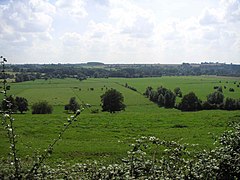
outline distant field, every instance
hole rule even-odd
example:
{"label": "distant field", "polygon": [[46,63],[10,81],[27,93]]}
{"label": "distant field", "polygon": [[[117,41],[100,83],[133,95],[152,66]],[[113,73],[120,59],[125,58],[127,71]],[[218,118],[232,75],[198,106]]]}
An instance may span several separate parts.
{"label": "distant field", "polygon": [[[199,77],[171,77],[130,79],[122,78],[96,79],[89,79],[84,81],[80,81],[75,79],[62,79],[38,80],[29,82],[17,83],[11,84],[11,91],[8,93],[17,96],[22,96],[28,99],[30,105],[40,100],[46,100],[55,107],[53,114],[47,115],[32,115],[30,111],[23,115],[19,114],[14,115],[18,136],[18,146],[22,155],[32,154],[37,150],[42,151],[57,135],[69,115],[64,110],[64,105],[68,103],[69,99],[74,96],[81,102],[88,103],[92,105],[91,109],[100,109],[99,113],[93,114],[87,109],[81,114],[77,121],[66,133],[63,139],[57,146],[50,161],[55,161],[59,158],[66,160],[80,161],[83,162],[89,159],[104,159],[109,162],[120,160],[125,156],[130,144],[134,138],[141,136],[156,136],[161,139],[200,144],[195,150],[213,147],[213,136],[221,134],[227,127],[227,123],[233,120],[240,120],[240,111],[225,111],[217,110],[193,112],[183,112],[173,109],[168,109],[160,108],[141,95],[145,90],[148,85],[156,88],[161,85],[172,90],[176,87],[180,87],[184,95],[191,91],[195,92],[200,99],[205,100],[207,95],[214,91],[213,86],[227,86],[223,91],[225,97],[240,98],[240,88],[236,86],[240,83],[240,78],[212,77],[203,76]],[[100,101],[100,95],[110,88],[115,88],[123,94],[127,106],[126,111],[113,114],[105,113],[101,112]],[[0,157],[6,157],[9,149],[8,141],[3,126],[0,129]],[[141,93],[138,93],[124,87],[125,83],[136,88]],[[234,88],[235,92],[228,92],[230,87]],[[89,88],[94,88],[93,92]]]}

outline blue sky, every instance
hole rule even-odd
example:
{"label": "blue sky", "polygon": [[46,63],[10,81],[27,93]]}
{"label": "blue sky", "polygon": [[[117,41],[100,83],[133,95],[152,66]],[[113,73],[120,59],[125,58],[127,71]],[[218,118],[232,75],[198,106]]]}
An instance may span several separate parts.
{"label": "blue sky", "polygon": [[240,0],[126,0],[11,0],[13,1],[0,0],[0,53],[8,59],[10,63],[82,63],[90,61],[98,61],[106,63],[152,63],[171,64],[187,62],[199,63],[205,61],[232,63],[240,64]]}

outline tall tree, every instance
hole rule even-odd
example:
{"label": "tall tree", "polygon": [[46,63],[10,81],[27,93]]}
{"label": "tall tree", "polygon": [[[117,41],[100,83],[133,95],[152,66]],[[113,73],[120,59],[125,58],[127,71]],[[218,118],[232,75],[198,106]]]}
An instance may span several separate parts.
{"label": "tall tree", "polygon": [[175,105],[176,96],[175,95],[172,91],[168,90],[166,90],[164,97],[164,107],[167,108],[173,108]]}
{"label": "tall tree", "polygon": [[143,94],[147,97],[149,97],[153,89],[151,86],[148,86],[146,89],[145,93]]}
{"label": "tall tree", "polygon": [[102,110],[103,111],[107,111],[111,113],[115,113],[117,111],[125,110],[126,105],[122,102],[124,102],[124,98],[122,94],[116,90],[115,89],[111,89],[107,91],[102,95],[101,94]]}
{"label": "tall tree", "polygon": [[21,112],[22,115],[23,111],[28,111],[28,103],[27,99],[26,99],[23,97],[16,97],[15,101],[16,101],[17,110]]}
{"label": "tall tree", "polygon": [[158,105],[161,107],[165,106],[164,105],[164,97],[161,93],[158,97]]}

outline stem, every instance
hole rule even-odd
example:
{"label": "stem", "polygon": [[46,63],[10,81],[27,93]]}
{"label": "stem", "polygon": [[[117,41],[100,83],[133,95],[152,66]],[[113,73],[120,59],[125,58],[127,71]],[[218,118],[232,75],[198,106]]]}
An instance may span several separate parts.
{"label": "stem", "polygon": [[10,132],[11,141],[11,148],[13,155],[14,160],[15,172],[15,176],[17,179],[20,178],[20,170],[19,159],[17,158],[17,154],[16,143],[17,143],[16,139],[15,130],[13,126],[13,120],[14,120],[11,116],[10,118],[10,130],[9,128]]}
{"label": "stem", "polygon": [[78,110],[74,116],[71,116],[71,119],[68,119],[68,122],[60,132],[59,131],[58,137],[59,138],[55,139],[54,140],[48,147],[41,156],[40,155],[39,161],[34,164],[29,172],[26,177],[28,179],[32,177],[34,171],[36,173],[37,171],[41,166],[44,161],[48,156],[49,155],[52,153],[53,149],[53,148],[62,137],[65,131],[69,128],[72,123],[76,119],[79,114],[80,116],[80,110]]}
{"label": "stem", "polygon": [[[14,119],[11,115],[12,111],[11,110],[11,106],[10,102],[7,101],[7,83],[5,69],[5,62],[7,62],[6,58],[4,58],[1,56],[0,58],[2,58],[1,64],[2,64],[3,82],[3,90],[4,100],[7,104],[6,107],[7,107],[6,111],[3,112],[3,124],[7,130],[7,134],[9,139],[11,150],[13,152],[9,153],[13,156],[13,161],[15,169],[14,178],[19,179],[21,179],[20,170],[19,158],[17,156],[17,150],[16,146],[17,142],[15,133],[15,129],[13,123]],[[9,119],[9,124],[7,123],[7,119]]]}

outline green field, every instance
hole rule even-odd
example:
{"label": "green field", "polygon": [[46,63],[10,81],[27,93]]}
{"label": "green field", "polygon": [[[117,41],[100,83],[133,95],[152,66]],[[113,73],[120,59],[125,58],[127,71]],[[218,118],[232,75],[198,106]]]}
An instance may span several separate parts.
{"label": "green field", "polygon": [[[225,97],[240,98],[240,88],[236,86],[240,83],[240,78],[215,77],[201,76],[199,77],[170,77],[130,79],[122,78],[96,79],[88,79],[84,81],[80,81],[75,79],[62,79],[38,80],[29,82],[17,83],[11,83],[11,90],[7,93],[17,96],[21,96],[27,98],[30,105],[41,100],[45,100],[54,106],[53,114],[47,115],[32,115],[30,111],[25,114],[14,114],[16,131],[18,135],[18,145],[19,153],[23,156],[28,154],[32,155],[37,151],[42,152],[57,135],[70,115],[64,111],[64,105],[67,104],[71,97],[76,97],[79,102],[87,103],[93,105],[90,109],[86,109],[78,118],[78,121],[74,123],[57,145],[52,156],[49,160],[54,161],[60,158],[64,160],[73,161],[84,162],[89,159],[105,160],[109,162],[119,161],[125,156],[131,142],[136,138],[142,136],[155,136],[161,139],[178,141],[184,143],[199,144],[195,150],[208,149],[213,147],[213,137],[220,134],[227,129],[228,122],[235,120],[240,121],[240,111],[232,111],[214,110],[194,112],[184,112],[174,109],[168,109],[160,108],[142,95],[148,85],[156,88],[161,85],[172,90],[176,87],[180,87],[184,95],[191,91],[195,92],[198,97],[202,100],[206,100],[206,96],[214,91],[213,86],[227,86],[223,91]],[[100,97],[108,88],[115,88],[123,94],[127,107],[125,111],[113,114],[101,112]],[[9,145],[5,130],[1,126],[0,131],[0,157],[6,157],[9,150]],[[140,93],[136,92],[124,87],[125,83],[137,89]],[[91,109],[100,109],[99,113],[92,114]],[[228,92],[231,87],[235,89],[235,92]],[[94,88],[93,92],[88,89]]]}

